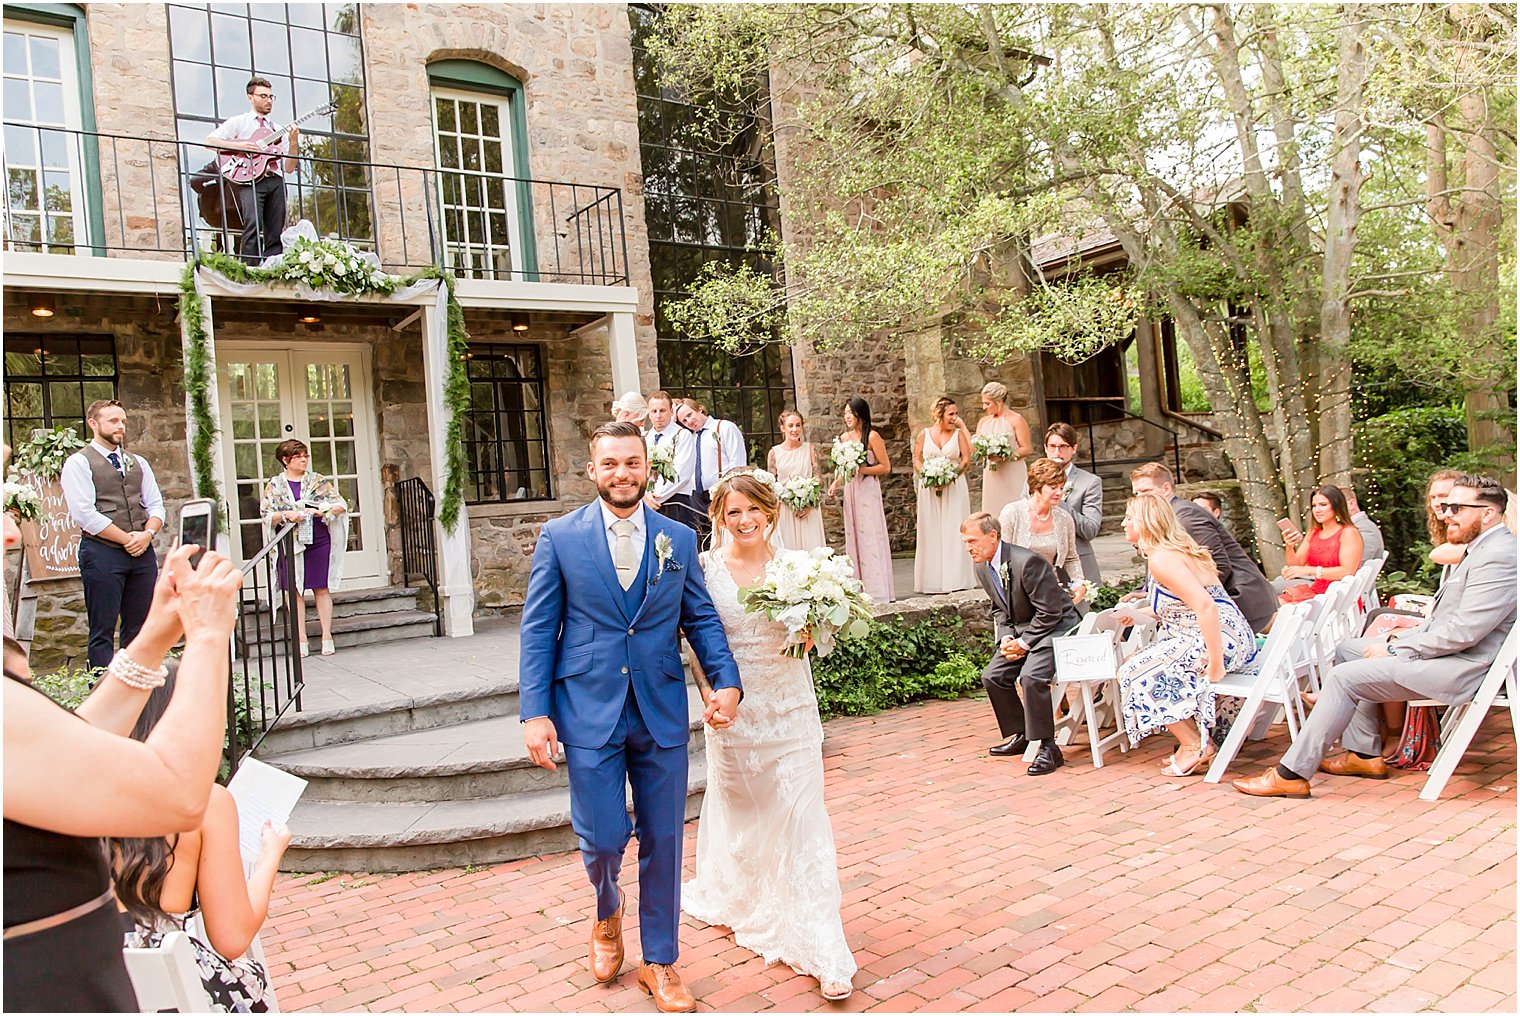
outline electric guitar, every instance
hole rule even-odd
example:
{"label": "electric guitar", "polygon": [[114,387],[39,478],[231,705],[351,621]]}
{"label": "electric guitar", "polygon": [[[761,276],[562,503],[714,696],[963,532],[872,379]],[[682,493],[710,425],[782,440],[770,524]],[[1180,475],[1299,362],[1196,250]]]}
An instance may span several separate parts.
{"label": "electric guitar", "polygon": [[266,124],[249,137],[240,140],[257,144],[262,148],[270,151],[266,154],[242,151],[220,151],[217,157],[220,172],[226,179],[238,184],[249,184],[261,178],[275,161],[287,156],[270,150],[292,130],[307,120],[334,112],[337,107],[337,102],[331,102],[306,114],[284,127],[271,127]]}

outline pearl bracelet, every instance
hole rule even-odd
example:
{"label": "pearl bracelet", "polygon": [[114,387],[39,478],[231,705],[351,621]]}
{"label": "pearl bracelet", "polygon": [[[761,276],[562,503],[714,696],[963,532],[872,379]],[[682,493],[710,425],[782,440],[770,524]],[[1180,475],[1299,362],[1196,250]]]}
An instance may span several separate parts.
{"label": "pearl bracelet", "polygon": [[113,658],[107,668],[107,673],[115,677],[129,687],[139,690],[152,690],[161,686],[166,682],[168,671],[167,666],[161,666],[155,671],[136,662],[127,655],[125,650],[120,650]]}

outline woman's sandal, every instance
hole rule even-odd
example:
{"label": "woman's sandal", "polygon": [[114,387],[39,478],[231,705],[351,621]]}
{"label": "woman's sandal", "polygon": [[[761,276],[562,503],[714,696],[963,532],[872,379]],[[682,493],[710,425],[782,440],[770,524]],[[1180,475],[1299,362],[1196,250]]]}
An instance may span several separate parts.
{"label": "woman's sandal", "polygon": [[847,1000],[853,993],[853,985],[849,982],[820,982],[820,993],[825,1000],[837,1002]]}
{"label": "woman's sandal", "polygon": [[1182,749],[1170,758],[1167,765],[1162,771],[1162,775],[1172,778],[1182,778],[1195,775],[1201,766],[1212,760],[1216,753],[1211,746],[1200,745],[1197,758],[1185,769],[1180,768],[1177,761],[1177,754],[1182,754]]}

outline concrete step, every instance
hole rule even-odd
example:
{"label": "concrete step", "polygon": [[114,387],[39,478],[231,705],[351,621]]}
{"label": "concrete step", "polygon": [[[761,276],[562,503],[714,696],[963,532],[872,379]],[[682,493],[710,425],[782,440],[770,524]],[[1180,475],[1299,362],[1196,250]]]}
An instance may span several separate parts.
{"label": "concrete step", "polygon": [[[262,761],[309,781],[303,800],[404,804],[489,798],[559,789],[569,786],[565,767],[549,772],[529,761],[523,737],[523,727],[515,714],[276,754],[261,752]],[[693,732],[701,727],[700,694],[688,685],[689,712]],[[691,748],[694,758],[703,751],[704,739],[695,732]]]}
{"label": "concrete step", "polygon": [[[402,639],[434,636],[435,614],[418,610],[414,608],[357,614],[345,617],[335,615],[332,624],[333,641],[337,649],[396,641]],[[317,621],[308,613],[308,635],[313,653],[319,650],[320,627]]]}
{"label": "concrete step", "polygon": [[[419,610],[418,589],[404,585],[353,590],[342,590],[333,593],[334,609],[334,618],[347,617],[363,614],[392,612],[400,610]],[[313,617],[314,599],[312,593],[307,593],[308,618]]]}
{"label": "concrete step", "polygon": [[[570,825],[570,797],[568,787],[468,800],[402,804],[389,803],[300,801],[289,823],[297,831],[282,862],[282,870],[294,872],[390,872],[496,863],[575,849],[578,841]],[[705,760],[693,757],[688,779],[687,820],[698,816],[707,778]]]}
{"label": "concrete step", "polygon": [[515,669],[487,687],[472,686],[428,694],[354,705],[287,713],[276,727],[267,734],[259,753],[260,758],[295,751],[382,737],[501,717],[511,717],[515,723],[518,712],[518,679]]}

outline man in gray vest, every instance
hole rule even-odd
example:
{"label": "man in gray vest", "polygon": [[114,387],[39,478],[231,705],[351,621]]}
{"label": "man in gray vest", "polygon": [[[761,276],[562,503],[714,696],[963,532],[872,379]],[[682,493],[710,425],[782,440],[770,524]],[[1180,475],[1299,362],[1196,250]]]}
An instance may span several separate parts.
{"label": "man in gray vest", "polygon": [[123,451],[127,414],[117,400],[97,400],[89,405],[85,419],[94,439],[64,463],[60,480],[71,515],[83,532],[79,550],[79,562],[89,626],[87,657],[90,668],[107,667],[116,651],[115,633],[120,622],[120,645],[125,646],[136,637],[150,609],[158,569],[152,541],[165,524],[166,516],[159,487],[145,458]]}

